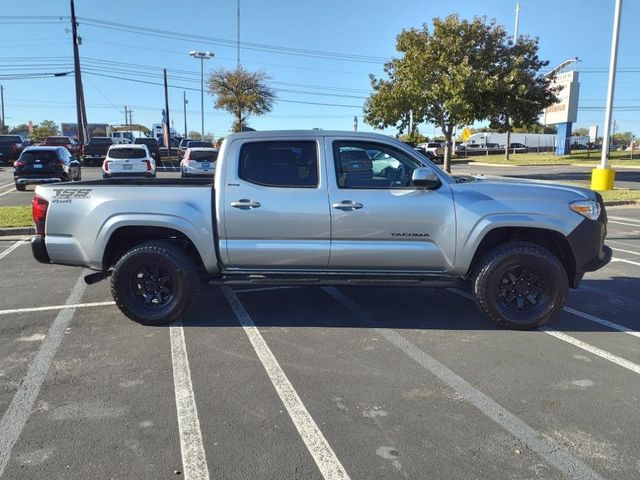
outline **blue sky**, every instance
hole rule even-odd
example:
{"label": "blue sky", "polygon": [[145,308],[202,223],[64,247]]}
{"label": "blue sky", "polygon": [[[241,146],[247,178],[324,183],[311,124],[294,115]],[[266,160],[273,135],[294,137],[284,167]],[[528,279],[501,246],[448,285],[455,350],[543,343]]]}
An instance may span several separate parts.
{"label": "blue sky", "polygon": [[[418,27],[432,19],[454,13],[469,18],[479,14],[495,19],[513,33],[516,0],[447,0],[406,0],[402,3],[376,0],[326,0],[321,2],[241,0],[241,41],[253,44],[241,47],[241,62],[248,70],[263,70],[271,76],[279,99],[270,115],[249,119],[255,129],[312,128],[351,130],[354,116],[358,116],[360,130],[371,130],[362,120],[362,104],[370,89],[369,74],[382,75],[382,61],[395,55],[395,37],[403,28]],[[236,0],[171,2],[146,0],[97,2],[93,0],[76,0],[76,12],[80,20],[79,33],[82,37],[81,58],[88,120],[97,123],[124,123],[124,105],[133,109],[133,121],[148,126],[159,121],[164,102],[162,86],[140,82],[161,83],[162,67],[169,68],[170,106],[174,126],[180,133],[183,129],[182,87],[188,87],[188,130],[200,130],[199,62],[188,56],[188,50],[210,50],[216,58],[205,62],[205,73],[218,68],[233,68],[236,63]],[[59,72],[72,70],[72,49],[68,19],[32,19],[20,20],[0,18],[0,83],[5,86],[5,114],[9,125],[49,119],[59,122],[75,122],[73,77],[6,80],[1,75],[31,72]],[[540,37],[540,57],[549,60],[552,67],[571,57],[580,57],[580,108],[575,128],[598,124],[602,133],[613,15],[614,0],[521,0],[520,33]],[[631,131],[640,137],[640,61],[638,57],[640,2],[627,0],[623,6],[614,117],[618,131]],[[4,2],[0,16],[69,16],[68,0],[31,0],[27,2]],[[103,28],[83,18],[209,37],[214,40],[159,37]],[[232,120],[228,114],[213,109],[213,98],[205,93],[205,130],[217,136],[226,135]],[[419,127],[425,135],[439,134],[431,125]],[[298,49],[284,52],[264,45]],[[299,50],[331,52],[320,56]]]}

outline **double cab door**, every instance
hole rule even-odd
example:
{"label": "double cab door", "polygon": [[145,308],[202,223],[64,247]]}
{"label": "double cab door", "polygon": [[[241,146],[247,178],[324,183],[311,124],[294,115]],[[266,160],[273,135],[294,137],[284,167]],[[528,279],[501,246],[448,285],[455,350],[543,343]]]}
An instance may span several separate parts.
{"label": "double cab door", "polygon": [[227,147],[226,168],[216,186],[223,189],[217,212],[223,215],[219,230],[221,248],[228,269],[245,270],[297,271],[308,270],[369,272],[384,271],[412,272],[445,271],[453,265],[455,250],[455,220],[451,189],[446,181],[436,190],[419,190],[411,184],[413,169],[426,166],[406,150],[373,137],[325,137],[312,135],[279,140],[273,137],[236,139]]}

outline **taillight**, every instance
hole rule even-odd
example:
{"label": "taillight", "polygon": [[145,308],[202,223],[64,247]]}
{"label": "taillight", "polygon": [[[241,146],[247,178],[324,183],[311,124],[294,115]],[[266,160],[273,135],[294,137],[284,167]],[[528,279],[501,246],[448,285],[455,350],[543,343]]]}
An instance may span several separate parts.
{"label": "taillight", "polygon": [[109,164],[112,162],[110,161],[105,160],[103,164],[103,168],[105,172],[109,172]]}
{"label": "taillight", "polygon": [[15,153],[19,152],[19,148],[17,144],[14,144],[13,146],[13,150]]}
{"label": "taillight", "polygon": [[146,163],[147,171],[151,171],[151,162],[148,160],[143,161]]}
{"label": "taillight", "polygon": [[32,215],[35,226],[36,234],[40,236],[45,236],[45,223],[48,206],[49,202],[43,198],[35,195],[32,200]]}
{"label": "taillight", "polygon": [[24,166],[25,164],[24,162],[20,160],[16,160],[13,165],[15,168],[19,168]]}

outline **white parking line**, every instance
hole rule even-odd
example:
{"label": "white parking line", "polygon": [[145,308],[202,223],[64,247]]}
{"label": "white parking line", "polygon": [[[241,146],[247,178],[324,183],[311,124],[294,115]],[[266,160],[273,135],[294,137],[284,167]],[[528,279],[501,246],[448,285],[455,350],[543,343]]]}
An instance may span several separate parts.
{"label": "white parking line", "polygon": [[634,222],[640,224],[640,219],[631,218],[607,215],[608,219],[621,220],[621,221]]}
{"label": "white parking line", "polygon": [[0,260],[1,260],[7,256],[17,248],[28,241],[25,239],[23,239],[16,242],[6,249],[0,253]]}
{"label": "white parking line", "polygon": [[39,312],[44,311],[59,310],[67,308],[83,308],[103,306],[115,305],[115,301],[106,301],[104,302],[99,302],[83,303],[71,305],[64,305],[44,306],[38,307],[20,308],[14,309],[0,310],[0,315],[4,315],[24,313]]}
{"label": "white parking line", "polygon": [[616,247],[611,247],[613,250],[631,254],[636,255],[640,255],[640,252],[631,251],[629,250],[623,249]]}
{"label": "white parking line", "polygon": [[[630,370],[636,373],[640,374],[640,365],[634,363],[584,342],[564,333],[553,330],[543,326],[540,330],[559,339],[581,348]],[[579,316],[588,320],[608,326],[617,330],[637,336],[637,332],[620,325],[600,319],[595,320],[597,317],[575,310],[569,307],[564,307],[563,310]],[[449,288],[448,290],[459,295],[474,301],[474,297],[466,292],[455,288]]]}
{"label": "white parking line", "polygon": [[233,290],[223,286],[222,290],[227,300],[248,337],[255,351],[295,426],[322,475],[327,480],[337,480],[350,478],[316,423],[303,403],[262,336]]}
{"label": "white parking line", "polygon": [[[30,365],[26,375],[17,389],[9,406],[0,421],[0,478],[8,462],[14,445],[20,436],[29,417],[34,403],[39,393],[42,384],[55,354],[74,315],[75,311],[72,306],[59,312],[52,324],[35,357]],[[86,288],[83,278],[84,272],[76,282],[65,304],[71,305],[78,304]]]}
{"label": "white parking line", "polygon": [[631,223],[612,220],[608,220],[608,223],[631,226],[635,227],[640,228],[640,224]]}
{"label": "white parking line", "polygon": [[0,197],[10,193],[18,191],[14,187],[9,190],[2,193],[0,193]]}
{"label": "white parking line", "polygon": [[563,310],[569,313],[599,324],[603,325],[616,330],[632,335],[640,338],[640,332],[637,331],[624,326],[598,317],[569,307],[564,307]]}
{"label": "white parking line", "polygon": [[[607,244],[612,243],[619,244],[624,246],[636,248],[639,246],[640,246],[639,244],[635,244],[623,242],[618,240],[615,240],[608,238],[607,237],[606,242]],[[634,238],[629,238],[629,240],[633,239]]]}
{"label": "white parking line", "polygon": [[573,345],[625,368],[637,374],[640,374],[640,365],[634,363],[623,358],[584,342],[562,332],[542,327],[541,330],[548,334]]}
{"label": "white parking line", "polygon": [[620,262],[629,264],[637,266],[640,266],[640,262],[635,262],[630,260],[613,257],[611,261],[612,262]]}
{"label": "white parking line", "polygon": [[14,186],[15,184],[15,182],[13,182],[0,186],[0,189],[3,188],[10,186]]}
{"label": "white parking line", "polygon": [[[562,450],[560,445],[547,436],[542,435],[484,393],[474,387],[461,377],[429,355],[397,332],[391,329],[376,328],[375,332],[382,336],[421,366],[427,370],[456,392],[467,401],[496,423],[522,442],[529,448],[550,464],[554,466],[568,478],[591,479],[600,479],[601,477],[589,467]],[[357,316],[366,321],[371,322],[371,316],[360,306],[334,288],[322,288],[326,292]]]}
{"label": "white parking line", "polygon": [[194,394],[192,384],[182,322],[178,321],[170,326],[170,335],[175,395],[183,468],[185,480],[209,480],[209,474]]}

